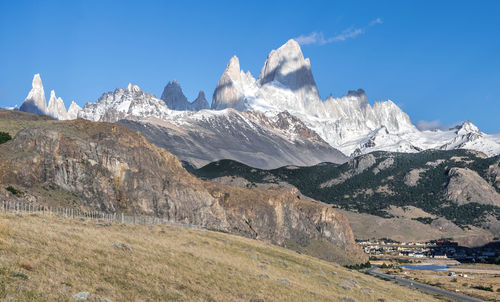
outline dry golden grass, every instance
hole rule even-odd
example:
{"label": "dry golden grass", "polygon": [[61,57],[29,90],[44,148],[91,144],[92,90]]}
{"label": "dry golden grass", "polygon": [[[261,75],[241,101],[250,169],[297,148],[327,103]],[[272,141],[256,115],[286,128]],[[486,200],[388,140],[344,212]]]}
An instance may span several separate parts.
{"label": "dry golden grass", "polygon": [[[349,296],[358,301],[378,301],[381,297],[387,301],[433,301],[432,297],[330,263],[261,242],[221,233],[163,226],[103,225],[88,221],[32,216],[18,217],[12,214],[0,213],[0,300],[12,297],[19,301],[73,301],[72,295],[82,291],[90,292],[93,297],[107,298],[113,301],[340,301]],[[287,285],[277,279],[286,279],[291,283]]]}
{"label": "dry golden grass", "polygon": [[0,220],[0,244],[3,244],[7,238],[7,237],[9,234],[9,228],[7,224],[3,221]]}
{"label": "dry golden grass", "polygon": [[0,127],[1,131],[9,133],[12,137],[19,131],[26,128],[33,127],[38,127],[54,121],[53,119],[47,116],[38,115],[30,114],[19,111],[0,110]]}

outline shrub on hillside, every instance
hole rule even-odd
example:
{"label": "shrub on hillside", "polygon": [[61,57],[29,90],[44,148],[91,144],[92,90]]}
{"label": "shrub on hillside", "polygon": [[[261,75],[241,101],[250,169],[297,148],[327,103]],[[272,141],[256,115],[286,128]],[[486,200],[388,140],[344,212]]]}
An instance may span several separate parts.
{"label": "shrub on hillside", "polygon": [[0,131],[0,144],[2,144],[12,139],[12,138],[9,133],[3,132]]}
{"label": "shrub on hillside", "polygon": [[8,186],[7,188],[6,186],[6,190],[13,194],[13,195],[17,196],[21,195],[21,191],[18,190],[12,186]]}
{"label": "shrub on hillside", "polygon": [[489,287],[481,285],[476,285],[478,286],[473,286],[471,287],[477,289],[481,290],[493,292],[493,289],[491,285]]}

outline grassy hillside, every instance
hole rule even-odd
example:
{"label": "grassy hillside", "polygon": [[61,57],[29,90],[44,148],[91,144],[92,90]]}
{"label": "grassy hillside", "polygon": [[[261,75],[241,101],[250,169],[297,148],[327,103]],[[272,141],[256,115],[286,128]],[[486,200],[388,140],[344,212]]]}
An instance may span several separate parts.
{"label": "grassy hillside", "polygon": [[[387,218],[393,217],[389,210],[393,206],[400,207],[413,206],[421,209],[430,214],[445,218],[462,227],[469,225],[481,226],[490,215],[500,220],[500,207],[483,203],[473,198],[465,204],[458,204],[450,201],[446,194],[445,190],[450,179],[449,172],[451,168],[465,168],[475,172],[500,193],[500,187],[494,186],[491,178],[488,174],[488,169],[500,161],[500,157],[482,158],[475,153],[465,150],[442,151],[438,150],[430,150],[417,153],[400,153],[376,152],[364,156],[373,157],[365,169],[360,169],[362,160],[358,158],[342,165],[325,163],[309,167],[284,167],[272,170],[259,170],[228,159],[212,163],[191,172],[200,177],[206,179],[213,179],[221,177],[240,177],[249,181],[251,185],[257,183],[273,183],[286,182],[298,188],[303,194],[315,199],[335,205],[346,210],[371,214]],[[416,180],[414,185],[409,185],[409,173],[415,169]],[[422,217],[425,224],[433,221]]]}
{"label": "grassy hillside", "polygon": [[17,132],[25,128],[38,127],[45,124],[55,122],[55,120],[49,116],[32,114],[19,111],[13,111],[0,109],[0,131],[8,133],[13,137]]}
{"label": "grassy hillside", "polygon": [[108,225],[89,221],[30,216],[20,217],[10,214],[0,213],[0,299],[14,299],[20,301],[71,301],[74,294],[85,291],[90,293],[91,297],[119,301],[339,301],[376,301],[381,298],[387,301],[433,301],[432,297],[323,261],[285,249],[241,237],[209,231],[203,231],[163,226]]}

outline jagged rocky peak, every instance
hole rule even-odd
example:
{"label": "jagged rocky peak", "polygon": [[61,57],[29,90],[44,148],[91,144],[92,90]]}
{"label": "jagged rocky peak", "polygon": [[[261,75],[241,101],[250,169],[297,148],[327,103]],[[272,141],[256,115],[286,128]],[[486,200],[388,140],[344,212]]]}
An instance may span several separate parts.
{"label": "jagged rocky peak", "polygon": [[325,111],[329,117],[341,117],[351,119],[360,119],[364,120],[368,117],[372,118],[371,106],[369,105],[367,97],[363,89],[356,90],[352,90],[348,91],[347,95],[340,98],[336,98],[331,95],[324,101]]}
{"label": "jagged rocky peak", "polygon": [[255,80],[249,72],[245,73],[240,69],[239,57],[233,56],[230,60],[224,72],[219,80],[213,95],[212,109],[221,110],[227,108],[233,108],[238,110],[242,110],[246,109],[245,102],[246,91],[250,87],[255,84]]}
{"label": "jagged rocky peak", "polygon": [[41,114],[46,114],[47,110],[46,100],[43,86],[40,74],[35,74],[32,81],[32,88],[29,93],[19,110],[30,113]]}
{"label": "jagged rocky peak", "polygon": [[259,82],[261,86],[274,81],[277,81],[292,90],[299,90],[305,88],[313,89],[319,99],[319,95],[311,69],[310,60],[304,57],[299,44],[295,40],[291,39],[282,46],[276,50],[272,50],[268,56],[259,76]]}
{"label": "jagged rocky peak", "polygon": [[141,92],[141,88],[139,86],[132,83],[129,83],[127,86],[126,90],[127,92],[131,92],[136,93]]}
{"label": "jagged rocky peak", "polygon": [[206,99],[204,91],[200,90],[198,95],[196,99],[194,100],[196,101],[201,100],[205,100],[206,102]]}
{"label": "jagged rocky peak", "polygon": [[235,80],[239,80],[240,78],[241,69],[240,66],[239,59],[237,56],[233,56],[230,60],[226,68],[225,73],[227,73],[231,78]]}
{"label": "jagged rocky peak", "polygon": [[32,81],[32,87],[34,88],[38,88],[43,89],[43,86],[42,81],[40,75],[41,74],[35,74]]}
{"label": "jagged rocky peak", "polygon": [[366,94],[364,90],[360,88],[356,90],[349,90],[345,98],[341,98],[341,100],[345,102],[349,102],[355,104],[361,108],[359,109],[364,109],[365,107],[369,107],[368,99]]}
{"label": "jagged rocky peak", "polygon": [[72,102],[68,109],[68,119],[72,120],[77,118],[78,116],[78,114],[82,109],[76,102],[72,101]]}
{"label": "jagged rocky peak", "polygon": [[416,130],[415,126],[411,122],[409,116],[399,107],[393,102],[390,100],[382,102],[374,102],[373,109],[374,113],[378,118],[380,125],[386,126],[390,132],[395,132],[395,133],[415,131]]}
{"label": "jagged rocky peak", "polygon": [[[499,154],[500,148],[500,144],[494,141],[490,141],[486,139],[487,135],[483,133],[473,124],[469,120],[462,123],[450,129],[450,131],[454,134],[453,138],[441,146],[440,149],[448,150],[455,149],[472,149],[482,151],[490,156]],[[478,149],[477,146],[480,146],[481,149]]]}
{"label": "jagged rocky peak", "polygon": [[204,91],[199,91],[199,93],[196,99],[193,101],[192,106],[195,111],[197,111],[210,108],[210,106],[207,100],[206,99]]}
{"label": "jagged rocky peak", "polygon": [[115,122],[121,119],[129,117],[138,118],[142,118],[152,116],[159,118],[165,117],[169,112],[168,108],[162,100],[157,99],[155,95],[142,91],[139,86],[131,83],[127,85],[126,89],[118,88],[110,92],[103,93],[97,102],[89,102],[76,114],[80,118],[95,121]]}
{"label": "jagged rocky peak", "polygon": [[175,79],[169,82],[165,87],[161,96],[161,98],[165,103],[169,109],[176,110],[185,110],[189,107],[189,103],[183,92],[179,83]]}
{"label": "jagged rocky peak", "polygon": [[169,109],[173,110],[184,111],[197,111],[210,108],[203,91],[200,92],[196,100],[191,103],[187,100],[186,96],[184,95],[181,86],[175,79],[166,85],[162,94],[161,98],[165,103]]}
{"label": "jagged rocky peak", "polygon": [[470,120],[463,122],[462,124],[455,127],[456,131],[457,134],[461,135],[469,133],[481,133],[478,127],[473,124]]}
{"label": "jagged rocky peak", "polygon": [[366,94],[364,90],[360,88],[356,89],[358,90],[349,90],[347,95],[349,98],[349,96],[353,97],[366,98]]}
{"label": "jagged rocky peak", "polygon": [[50,97],[47,109],[47,113],[48,115],[60,120],[64,120],[68,119],[68,114],[66,110],[66,108],[63,101],[60,97],[58,98],[57,98],[54,90],[51,90],[51,92]]}
{"label": "jagged rocky peak", "polygon": [[370,131],[374,130],[379,127],[384,126],[391,132],[403,132],[415,130],[407,114],[402,111],[397,105],[390,100],[379,102],[375,102],[373,106],[368,103],[368,99],[363,89],[349,90],[346,96],[339,98],[330,97],[325,100],[324,105],[330,116],[335,117],[341,117],[348,122],[341,128],[348,128],[348,124],[360,125]]}

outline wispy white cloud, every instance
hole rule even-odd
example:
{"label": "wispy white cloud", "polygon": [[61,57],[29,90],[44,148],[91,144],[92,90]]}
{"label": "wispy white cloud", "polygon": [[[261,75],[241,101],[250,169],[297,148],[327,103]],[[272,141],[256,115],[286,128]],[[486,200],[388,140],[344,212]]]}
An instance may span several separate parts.
{"label": "wispy white cloud", "polygon": [[365,33],[368,28],[374,26],[378,24],[382,24],[383,22],[381,18],[377,18],[371,21],[367,26],[359,28],[350,28],[343,30],[340,34],[330,37],[326,38],[322,32],[313,32],[307,35],[301,35],[295,38],[294,38],[299,44],[303,45],[314,44],[319,45],[323,45],[331,43],[343,41],[357,37],[357,36]]}
{"label": "wispy white cloud", "polygon": [[324,38],[323,33],[314,32],[308,35],[301,35],[297,37],[293,38],[301,45],[316,44],[320,44],[324,42],[325,39]]}
{"label": "wispy white cloud", "polygon": [[381,18],[375,18],[377,19],[373,20],[369,23],[369,26],[373,26],[378,24],[382,24],[383,22]]}
{"label": "wispy white cloud", "polygon": [[434,129],[446,130],[450,128],[452,126],[443,124],[440,120],[436,120],[430,121],[421,120],[416,123],[416,127],[420,130],[424,131],[427,130],[436,130]]}

